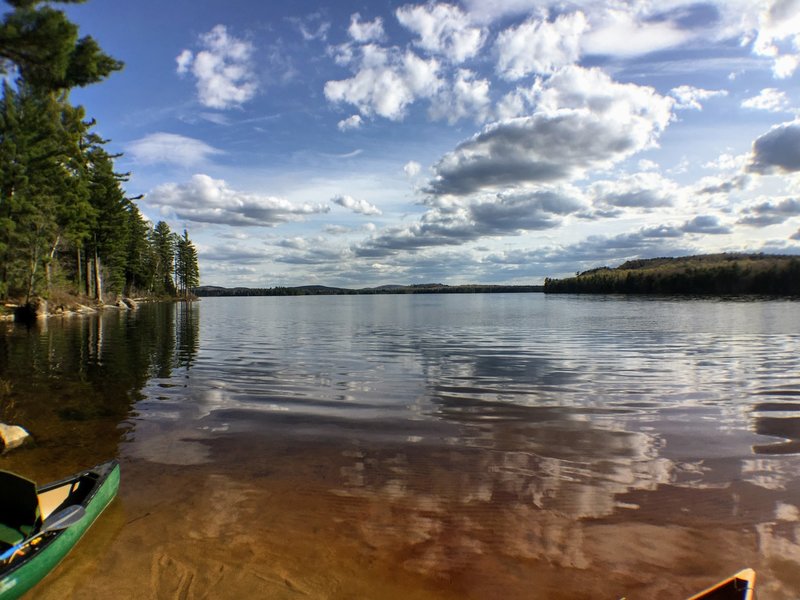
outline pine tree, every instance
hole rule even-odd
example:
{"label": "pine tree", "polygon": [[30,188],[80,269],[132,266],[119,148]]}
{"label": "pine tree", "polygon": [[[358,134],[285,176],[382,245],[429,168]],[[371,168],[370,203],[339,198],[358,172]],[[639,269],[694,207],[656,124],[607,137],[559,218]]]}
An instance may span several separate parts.
{"label": "pine tree", "polygon": [[18,113],[17,98],[9,84],[6,80],[3,85],[2,105],[0,105],[0,298],[7,297],[11,272],[11,250],[17,227],[14,217],[18,200],[16,194],[20,179],[24,174],[17,159],[19,139],[21,130]]}
{"label": "pine tree", "polygon": [[154,258],[153,249],[149,242],[150,227],[141,214],[137,206],[131,202],[128,208],[127,239],[128,237],[127,257],[125,264],[125,294],[132,297],[138,292],[148,290]]}
{"label": "pine tree", "polygon": [[174,296],[176,292],[173,276],[174,270],[175,248],[173,236],[168,224],[163,221],[159,221],[154,228],[150,235],[150,242],[153,252],[154,261],[152,267],[150,291],[158,295],[165,295]]}
{"label": "pine tree", "polygon": [[[197,253],[185,229],[182,237],[172,233],[164,221],[152,228],[122,186],[128,175],[115,172],[114,161],[119,155],[109,154],[104,147],[107,142],[91,131],[95,121],[87,120],[84,108],[70,104],[69,89],[100,81],[123,65],[105,54],[91,37],[78,38],[78,28],[60,11],[53,9],[47,0],[5,0],[14,9],[3,16],[0,25],[0,73],[17,77],[13,83],[4,77],[0,102],[0,297],[47,295],[56,283],[102,301],[107,294],[144,293],[175,296],[179,287],[185,299],[199,283]],[[84,0],[50,0],[64,3]]]}
{"label": "pine tree", "polygon": [[23,86],[18,92],[5,85],[0,121],[0,220],[9,224],[3,231],[0,247],[4,264],[2,292],[16,291],[29,297],[48,288],[53,260],[61,242],[79,240],[85,233],[85,224],[90,215],[81,142],[87,126],[82,120],[83,111],[69,105],[64,95],[44,94]]}
{"label": "pine tree", "polygon": [[199,285],[199,272],[197,252],[193,244],[189,239],[187,230],[185,228],[182,237],[177,237],[176,246],[176,275],[178,282],[178,288],[181,295],[188,301],[191,294],[191,290]]}
{"label": "pine tree", "polygon": [[[0,25],[0,74],[16,71],[24,82],[35,89],[53,91],[85,86],[103,80],[113,72],[121,69],[123,64],[104,53],[94,39],[88,35],[78,39],[78,26],[68,20],[64,12],[53,9],[42,0],[5,0],[15,9],[5,15]],[[64,3],[79,3],[85,0],[55,0]]]}
{"label": "pine tree", "polygon": [[89,183],[89,199],[94,210],[94,217],[87,244],[87,272],[92,280],[91,295],[99,302],[103,301],[105,293],[122,294],[125,283],[125,267],[130,231],[128,227],[129,222],[130,200],[126,198],[120,183],[126,180],[128,174],[117,174],[113,168],[113,156],[108,154],[101,146],[106,142],[95,136],[88,153],[89,165],[88,173]]}
{"label": "pine tree", "polygon": [[[68,100],[68,89],[100,81],[123,65],[105,54],[91,37],[78,38],[78,27],[62,13],[40,0],[6,0],[13,9],[0,20],[0,74],[17,75],[14,88],[4,78],[2,113],[0,117],[0,258],[0,298],[12,293],[24,293],[25,297],[48,292],[60,249],[70,245],[75,251],[78,280],[81,273],[81,251],[94,210],[89,201],[88,157],[85,151],[91,122],[84,122],[85,113],[81,107],[72,107]],[[60,0],[66,3],[83,0]]]}

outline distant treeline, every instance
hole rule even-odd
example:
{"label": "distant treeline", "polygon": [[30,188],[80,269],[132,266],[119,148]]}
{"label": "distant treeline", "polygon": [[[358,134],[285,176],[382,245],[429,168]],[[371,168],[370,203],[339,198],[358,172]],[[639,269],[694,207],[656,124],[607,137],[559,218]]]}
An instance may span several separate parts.
{"label": "distant treeline", "polygon": [[784,255],[744,254],[715,254],[675,258],[660,258],[629,261],[615,268],[604,267],[587,271],[565,279],[545,279],[544,293],[654,294],[709,295],[765,295],[800,296],[800,257]]}
{"label": "distant treeline", "polygon": [[194,293],[200,297],[229,296],[293,296],[316,295],[364,295],[387,294],[421,294],[444,293],[459,294],[482,293],[522,293],[539,292],[543,291],[543,286],[504,285],[464,285],[450,286],[442,284],[420,284],[405,286],[385,286],[374,288],[354,289],[314,286],[259,288],[247,288],[243,287],[231,288],[212,286],[203,286],[193,289]]}

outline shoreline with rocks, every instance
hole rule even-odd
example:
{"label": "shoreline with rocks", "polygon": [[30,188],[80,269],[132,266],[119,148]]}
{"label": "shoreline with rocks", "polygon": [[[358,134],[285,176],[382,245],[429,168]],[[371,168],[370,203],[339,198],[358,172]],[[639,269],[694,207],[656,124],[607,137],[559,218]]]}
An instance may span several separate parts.
{"label": "shoreline with rocks", "polygon": [[140,304],[151,300],[143,298],[135,298],[122,297],[112,303],[94,304],[85,304],[77,301],[73,302],[67,302],[51,303],[43,299],[36,299],[26,304],[19,304],[10,302],[3,305],[0,314],[0,321],[31,322],[52,317],[68,317],[92,314],[105,310],[136,310]]}

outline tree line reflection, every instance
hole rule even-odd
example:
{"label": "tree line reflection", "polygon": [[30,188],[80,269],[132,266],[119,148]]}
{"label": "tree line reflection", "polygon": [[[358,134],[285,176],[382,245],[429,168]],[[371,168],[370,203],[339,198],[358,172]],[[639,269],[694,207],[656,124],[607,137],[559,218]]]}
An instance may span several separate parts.
{"label": "tree line reflection", "polygon": [[143,304],[137,311],[107,310],[90,315],[44,320],[29,328],[9,323],[0,327],[0,379],[4,384],[0,399],[0,421],[18,424],[29,430],[37,441],[36,450],[56,449],[63,453],[69,448],[88,448],[83,454],[94,454],[101,460],[117,455],[118,440],[132,427],[129,418],[133,404],[143,398],[142,389],[152,377],[169,378],[179,371],[191,369],[199,348],[199,309],[182,303]]}

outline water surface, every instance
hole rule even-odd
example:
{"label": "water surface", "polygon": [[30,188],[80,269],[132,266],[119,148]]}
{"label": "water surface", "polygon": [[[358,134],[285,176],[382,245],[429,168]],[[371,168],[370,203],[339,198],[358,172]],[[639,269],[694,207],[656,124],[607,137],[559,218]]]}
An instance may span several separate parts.
{"label": "water surface", "polygon": [[510,294],[261,298],[209,298],[191,307],[149,304],[134,312],[48,321],[33,330],[7,323],[0,332],[0,417],[29,427],[38,444],[0,458],[0,466],[45,481],[115,456],[123,463],[121,495],[77,549],[35,594],[42,599],[87,594],[96,597],[452,598],[681,598],[747,565],[758,570],[759,599],[798,596],[800,574],[800,304],[788,301],[691,300]]}

